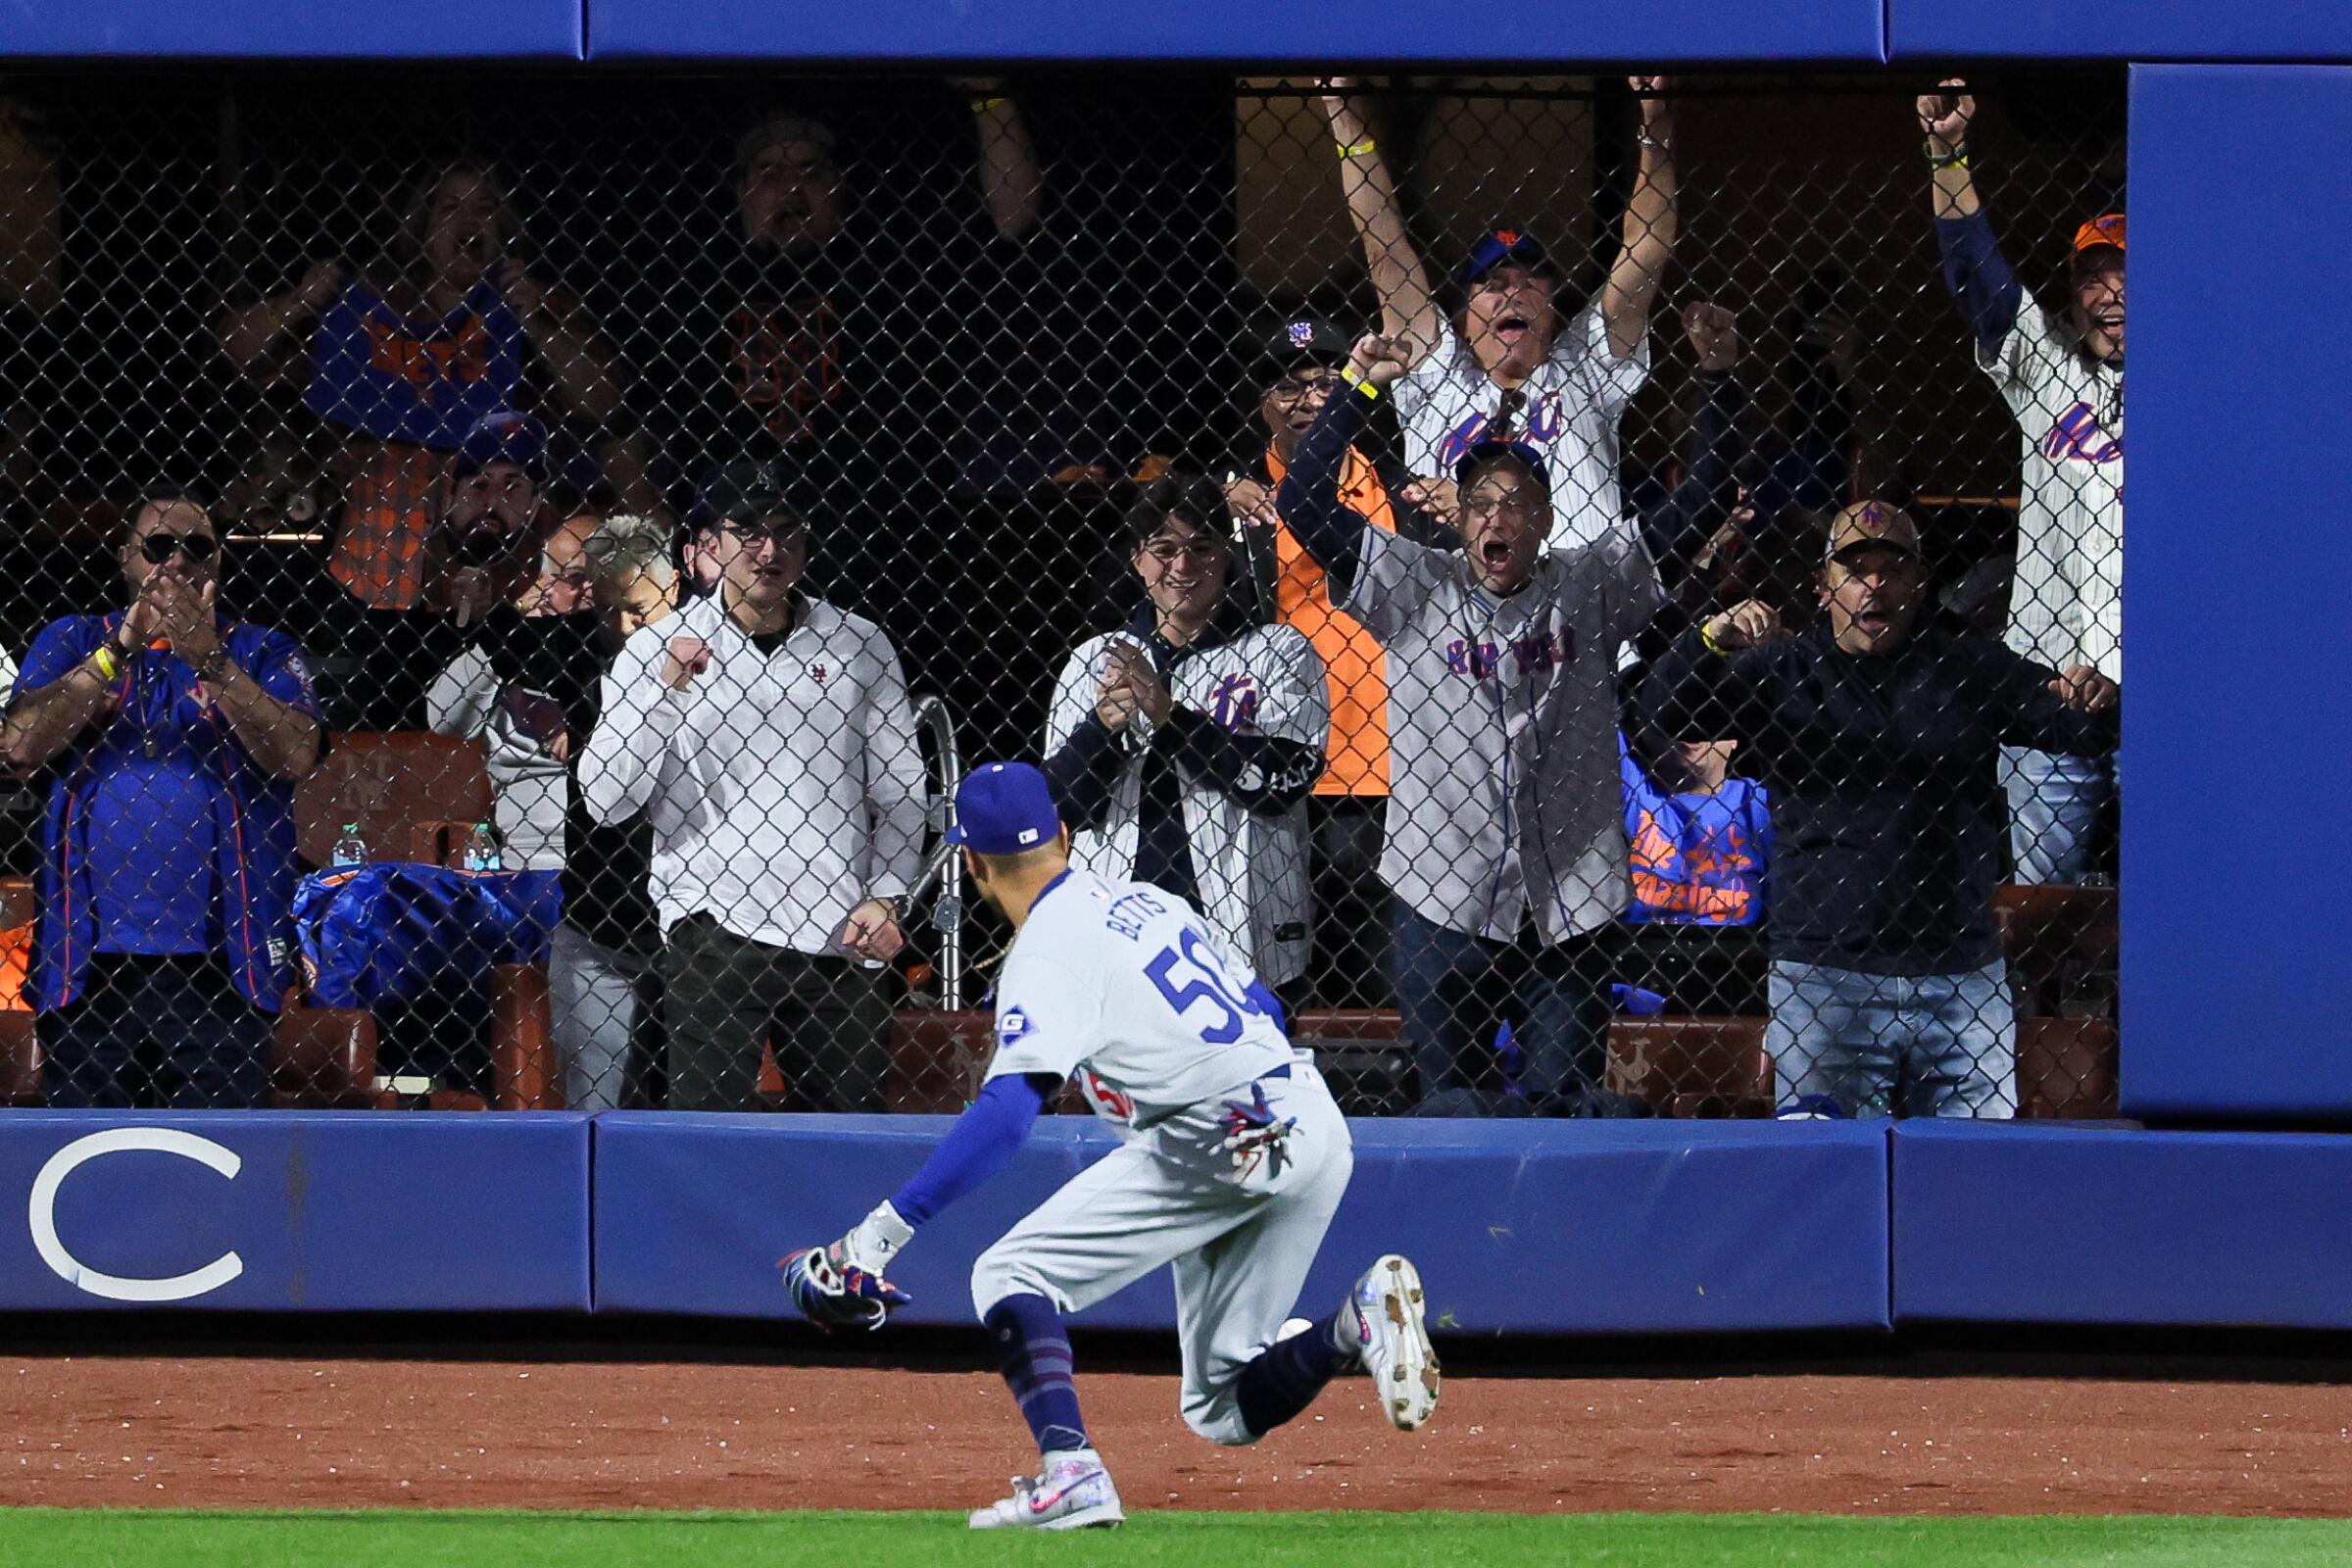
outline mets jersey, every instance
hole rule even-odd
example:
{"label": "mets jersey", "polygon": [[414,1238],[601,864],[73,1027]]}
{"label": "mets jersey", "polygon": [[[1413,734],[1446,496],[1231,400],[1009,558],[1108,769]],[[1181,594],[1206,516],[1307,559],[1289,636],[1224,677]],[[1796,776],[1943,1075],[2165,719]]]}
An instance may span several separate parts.
{"label": "mets jersey", "polygon": [[2123,565],[2123,370],[2082,353],[2073,334],[2028,298],[2021,301],[2015,322],[1995,353],[1979,355],[2022,428],[2025,446],[2016,568],[2006,643],[2012,650],[2056,669],[2089,663],[2112,679],[2121,680],[2121,592]]}
{"label": "mets jersey", "polygon": [[[1631,359],[1617,359],[1608,341],[1605,321],[1596,303],[1562,321],[1548,357],[1519,389],[1527,400],[1510,420],[1517,436],[1542,453],[1550,473],[1553,519],[1546,542],[1555,549],[1632,535],[1634,526],[1624,516],[1618,477],[1620,421],[1627,406],[1648,377],[1647,343]],[[1504,392],[1487,377],[1448,324],[1430,353],[1393,387],[1407,466],[1415,475],[1450,477],[1468,447],[1491,436]]]}
{"label": "mets jersey", "polygon": [[1142,1129],[1293,1062],[1292,1047],[1276,1020],[1250,993],[1256,978],[1212,937],[1198,910],[1158,887],[1071,870],[1047,886],[1015,938],[999,979],[996,1006],[997,1049],[987,1078],[1023,1074],[1073,1075],[1096,1113],[1125,1129]]}
{"label": "mets jersey", "polygon": [[1478,585],[1461,551],[1439,551],[1367,527],[1359,565],[1343,604],[1387,650],[1391,704],[1391,792],[1381,876],[1397,897],[1434,925],[1494,941],[1514,941],[1532,906],[1535,927],[1546,945],[1608,924],[1631,898],[1616,738],[1615,651],[1646,625],[1664,599],[1646,552],[1637,538],[1543,553],[1523,589],[1501,598]]}

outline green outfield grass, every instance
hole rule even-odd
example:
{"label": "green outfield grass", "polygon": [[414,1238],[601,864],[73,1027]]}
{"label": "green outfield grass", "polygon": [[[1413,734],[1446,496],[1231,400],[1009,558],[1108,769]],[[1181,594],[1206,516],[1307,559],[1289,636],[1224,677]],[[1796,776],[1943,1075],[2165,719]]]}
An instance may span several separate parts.
{"label": "green outfield grass", "polygon": [[1204,1564],[1465,1568],[1519,1562],[1737,1568],[1753,1565],[2119,1565],[2123,1568],[2200,1568],[2222,1564],[2334,1565],[2352,1561],[2352,1522],[2146,1516],[1950,1519],[1838,1518],[1795,1515],[1568,1515],[1549,1517],[1449,1513],[1146,1513],[1118,1532],[1054,1537],[976,1536],[948,1514],[775,1513],[250,1512],[0,1509],[0,1562],[53,1568],[220,1564],[241,1568],[749,1568],[807,1562],[949,1568],[967,1563]]}

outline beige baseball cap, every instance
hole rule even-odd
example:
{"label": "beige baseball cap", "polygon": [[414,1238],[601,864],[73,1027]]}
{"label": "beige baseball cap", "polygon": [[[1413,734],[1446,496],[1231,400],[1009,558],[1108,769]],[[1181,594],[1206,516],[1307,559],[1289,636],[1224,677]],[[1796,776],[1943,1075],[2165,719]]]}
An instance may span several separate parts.
{"label": "beige baseball cap", "polygon": [[1916,559],[1922,555],[1916,524],[1903,510],[1879,501],[1867,501],[1847,506],[1834,515],[1829,525],[1826,557],[1835,558],[1851,549],[1862,546],[1898,549]]}

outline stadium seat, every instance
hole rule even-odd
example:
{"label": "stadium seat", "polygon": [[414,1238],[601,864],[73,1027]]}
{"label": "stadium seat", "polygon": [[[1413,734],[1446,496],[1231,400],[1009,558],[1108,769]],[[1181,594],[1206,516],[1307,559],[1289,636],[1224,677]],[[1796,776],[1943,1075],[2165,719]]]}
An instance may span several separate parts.
{"label": "stadium seat", "polygon": [[37,910],[29,878],[0,878],[0,944],[7,945],[0,955],[0,1104],[34,1105],[41,1102],[41,1059],[33,1029],[33,1016],[24,998],[24,964],[29,954],[30,929]]}
{"label": "stadium seat", "polygon": [[1401,1044],[1399,1015],[1393,1009],[1302,1009],[1292,1029],[1296,1042],[1313,1047],[1318,1064],[1343,1110],[1351,1115],[1403,1114],[1412,1108],[1411,1059]]}
{"label": "stadium seat", "polygon": [[553,1040],[548,968],[540,964],[507,964],[494,967],[492,981],[493,1107],[499,1109],[563,1109],[564,1105]]}
{"label": "stadium seat", "polygon": [[34,1014],[29,1009],[0,1009],[0,1105],[36,1106],[42,1103],[41,1079],[41,1058],[33,1026]]}
{"label": "stadium seat", "polygon": [[2088,1003],[2066,996],[2068,972],[2101,971],[2112,974],[2118,942],[2118,895],[2114,888],[2023,885],[1998,888],[1994,901],[1995,922],[2010,968],[2019,1013],[2027,1017],[2053,1017],[2085,1004],[2112,1012],[2112,986],[2099,987],[2106,1000]]}
{"label": "stadium seat", "polygon": [[317,769],[295,788],[298,858],[311,868],[330,865],[334,844],[346,823],[355,823],[374,858],[447,862],[446,837],[451,823],[463,823],[466,829],[492,816],[493,795],[481,744],[420,732],[338,733]]}
{"label": "stadium seat", "polygon": [[2112,1119],[2118,1115],[2119,1036],[2115,1020],[2103,1018],[2059,1018],[2021,1016],[2018,1022],[2017,1059],[2021,1118]]}
{"label": "stadium seat", "polygon": [[318,1008],[301,1005],[298,992],[290,993],[273,1030],[270,1065],[271,1102],[275,1108],[370,1108],[379,1102],[372,1086],[377,1064],[375,1025],[371,1015],[363,1009]]}
{"label": "stadium seat", "polygon": [[1766,1020],[1740,1017],[1665,1016],[1613,1019],[1610,1030],[1607,1088],[1640,1099],[1664,1116],[1712,1118],[1768,1116],[1775,1099],[1774,1068],[1763,1045]]}
{"label": "stadium seat", "polygon": [[[959,1113],[976,1093],[993,1048],[993,1015],[984,1009],[906,1009],[895,1012],[889,1038],[890,1061],[885,1090],[887,1107],[894,1112]],[[778,1092],[782,1087],[780,1076],[774,1083]]]}
{"label": "stadium seat", "polygon": [[[298,858],[312,868],[330,864],[334,843],[347,823],[355,823],[375,858],[446,865],[460,863],[467,835],[493,813],[493,795],[480,743],[420,732],[357,732],[339,734],[318,769],[296,789]],[[492,975],[492,1106],[499,1109],[563,1108],[553,1043],[548,978],[545,965],[498,965]],[[295,1008],[281,1026],[308,1042],[315,1036],[335,1040],[336,1023],[313,1015],[327,1009]],[[433,1103],[462,1109],[481,1103],[471,1096],[436,1094]],[[373,1023],[368,1024],[367,1052],[368,1071],[373,1074]],[[306,1061],[318,1054],[306,1045]]]}

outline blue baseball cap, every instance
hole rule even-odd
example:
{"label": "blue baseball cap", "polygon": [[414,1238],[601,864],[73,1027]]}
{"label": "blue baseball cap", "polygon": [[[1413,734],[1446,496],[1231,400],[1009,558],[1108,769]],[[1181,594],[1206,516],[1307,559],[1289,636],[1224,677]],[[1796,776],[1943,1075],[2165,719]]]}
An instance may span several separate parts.
{"label": "blue baseball cap", "polygon": [[1550,484],[1547,466],[1541,452],[1531,444],[1523,441],[1502,441],[1490,439],[1472,443],[1453,466],[1456,484],[1468,483],[1474,469],[1485,462],[1497,457],[1509,456],[1528,468],[1548,495]]}
{"label": "blue baseball cap", "polygon": [[1552,267],[1542,245],[1531,236],[1516,227],[1498,226],[1489,230],[1475,242],[1459,272],[1459,281],[1465,286],[1477,283],[1495,268],[1508,261],[1538,271],[1552,272]]}
{"label": "blue baseball cap", "polygon": [[946,833],[946,842],[985,855],[1016,855],[1054,843],[1062,826],[1047,779],[1038,768],[1023,762],[988,762],[968,772],[956,791],[956,823]]}
{"label": "blue baseball cap", "polygon": [[468,475],[498,462],[510,462],[537,477],[546,443],[546,431],[539,421],[526,414],[511,410],[500,410],[484,415],[466,435],[452,470],[458,476]]}

